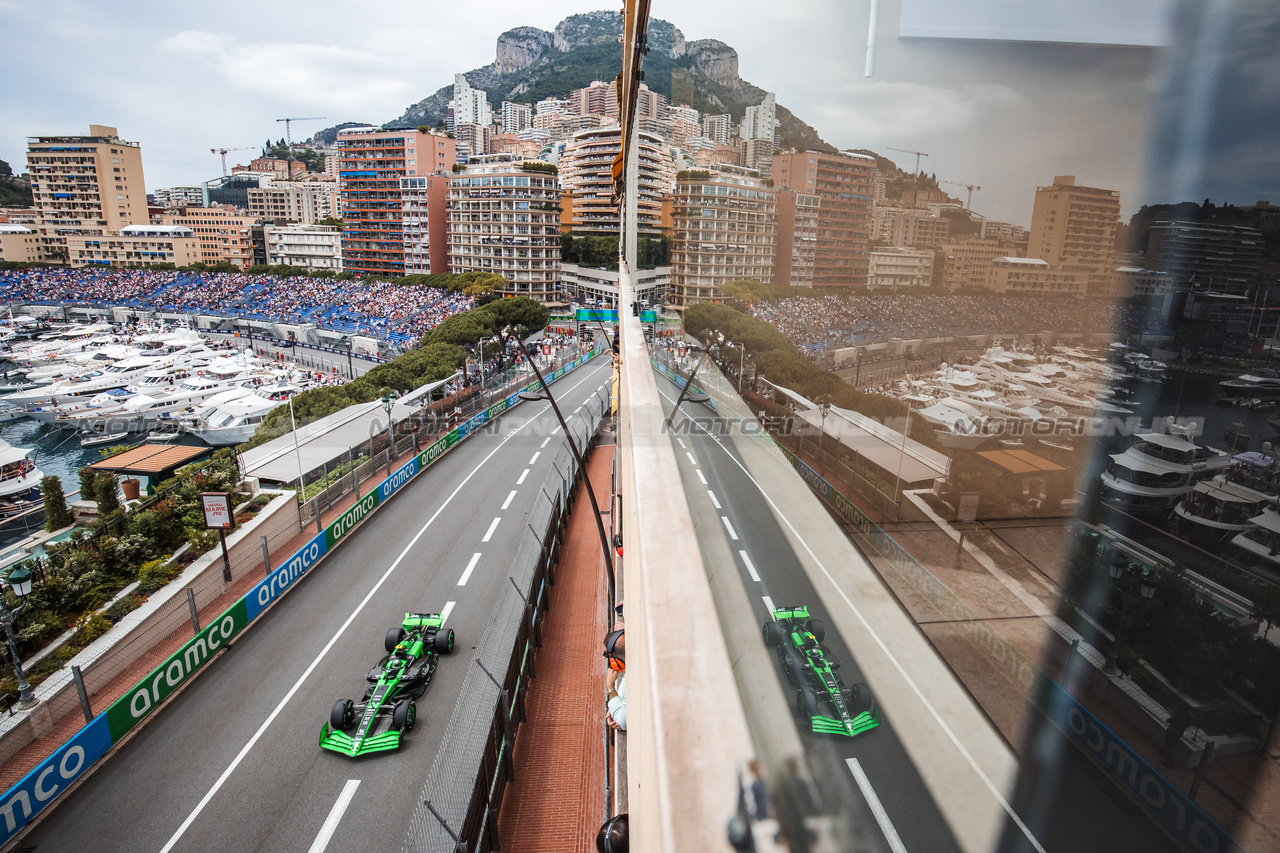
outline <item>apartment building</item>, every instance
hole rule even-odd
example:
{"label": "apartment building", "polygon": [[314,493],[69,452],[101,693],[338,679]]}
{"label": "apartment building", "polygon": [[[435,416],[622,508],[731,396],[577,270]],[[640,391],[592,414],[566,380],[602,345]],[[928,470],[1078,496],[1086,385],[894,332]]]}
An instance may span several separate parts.
{"label": "apartment building", "polygon": [[34,204],[41,218],[38,227],[42,261],[66,260],[67,237],[113,233],[130,224],[146,224],[149,219],[140,145],[120,139],[117,128],[90,124],[88,136],[63,135],[28,137],[27,158]]}
{"label": "apartment building", "polygon": [[[569,97],[569,109],[576,115],[610,115],[617,116],[616,89],[609,84],[599,81],[594,81],[586,87],[572,90]],[[608,99],[615,98],[612,102]]]}
{"label": "apartment building", "polygon": [[503,294],[526,296],[543,302],[558,299],[560,282],[559,191],[557,179],[551,169],[510,159],[505,155],[490,155],[468,165],[465,170],[451,178],[448,189],[448,247],[449,271],[456,273],[479,271],[501,275],[509,282]]}
{"label": "apartment building", "polygon": [[452,109],[452,128],[465,124],[474,124],[486,127],[493,123],[492,108],[487,99],[487,93],[483,90],[471,88],[464,74],[456,74],[454,80],[453,98],[450,105]]}
{"label": "apartment building", "polygon": [[306,165],[299,161],[277,158],[257,158],[250,161],[248,171],[259,173],[269,173],[281,180],[300,177],[306,173]]}
{"label": "apartment building", "polygon": [[1145,259],[1145,268],[1170,272],[1179,284],[1198,290],[1209,290],[1243,296],[1255,281],[1261,268],[1265,242],[1263,233],[1253,227],[1215,223],[1175,220],[1156,222],[1151,226]]}
{"label": "apartment building", "polygon": [[934,259],[934,252],[930,249],[921,249],[901,247],[888,247],[871,250],[869,261],[867,287],[875,288],[928,287],[932,282]]}
{"label": "apartment building", "polygon": [[1118,191],[1076,185],[1075,176],[1055,176],[1053,185],[1037,188],[1027,249],[1028,256],[1045,260],[1052,266],[1085,274],[1091,292],[1102,294],[1109,291],[1114,267],[1115,237],[1119,221],[1120,199]]}
{"label": "apartment building", "polygon": [[448,174],[457,160],[455,140],[445,134],[412,130],[385,131],[367,127],[349,129],[338,133],[340,217],[344,222],[343,271],[398,277],[405,274],[405,235],[402,222],[404,202],[401,186],[401,178]]}
{"label": "apartment building", "polygon": [[674,233],[671,245],[671,279],[670,302],[678,308],[718,298],[720,286],[730,280],[751,279],[767,282],[773,280],[777,229],[775,191],[765,185],[758,171],[732,166],[720,166],[713,170],[694,170],[680,173],[676,183],[674,202]]}
{"label": "apartment building", "polygon": [[[620,210],[613,197],[612,166],[621,148],[621,130],[617,126],[583,131],[573,135],[558,163],[564,198],[564,211],[561,220],[568,230],[585,235],[619,235]],[[640,133],[638,137],[639,163],[637,214],[638,230],[643,234],[670,234],[670,217],[663,214],[663,201],[674,189],[676,173],[674,163],[661,140],[652,134]]]}
{"label": "apartment building", "polygon": [[949,242],[950,221],[936,212],[906,208],[875,206],[874,211],[874,223],[873,238],[888,246],[904,247],[935,246]]}
{"label": "apartment building", "polygon": [[400,179],[405,258],[405,274],[448,273],[447,220],[446,204],[450,177],[445,175],[407,177]]}
{"label": "apartment building", "polygon": [[12,223],[0,223],[0,262],[21,263],[31,263],[37,261],[40,256],[40,243],[39,238],[35,230],[20,224]]}
{"label": "apartment building", "polygon": [[1118,267],[1113,274],[1113,284],[1111,292],[1107,295],[1113,298],[1131,298],[1135,297],[1154,298],[1163,298],[1173,293],[1176,287],[1176,277],[1170,273],[1146,269],[1141,267],[1126,267]]}
{"label": "apartment building", "polygon": [[710,139],[718,145],[728,145],[730,138],[733,124],[730,114],[711,114],[702,117],[701,122],[704,136]]}
{"label": "apartment building", "polygon": [[257,217],[240,214],[227,207],[184,207],[163,215],[161,224],[184,227],[191,230],[199,244],[199,256],[189,263],[198,261],[210,265],[228,262],[244,270],[253,265],[252,240],[251,232]]}
{"label": "apartment building", "polygon": [[1036,258],[996,257],[988,265],[985,289],[998,293],[1085,297],[1087,293],[1090,273],[1083,271],[1066,270],[1055,266],[1042,259]]}
{"label": "apartment building", "polygon": [[278,181],[264,187],[251,188],[247,190],[248,213],[265,222],[315,224],[326,218],[336,217],[338,209],[338,184],[336,180],[317,179],[301,181]]}
{"label": "apartment building", "polygon": [[531,126],[532,108],[529,104],[504,101],[501,106],[502,134],[515,135]]}
{"label": "apartment building", "polygon": [[939,247],[942,260],[942,285],[944,290],[951,291],[963,288],[981,289],[986,287],[989,266],[995,258],[1009,255],[1008,249],[995,239],[980,239],[974,238],[965,241],[945,244]]}
{"label": "apartment building", "polygon": [[342,271],[342,232],[337,227],[311,224],[293,224],[289,225],[265,225],[266,263],[273,265],[282,264],[304,268],[314,271],[328,270],[336,273]]}
{"label": "apartment building", "polygon": [[821,201],[818,196],[798,192],[791,189],[783,189],[776,192],[777,238],[773,281],[779,284],[802,287],[812,287],[817,244],[818,222]]}
{"label": "apartment building", "polygon": [[163,264],[185,266],[204,260],[201,242],[190,227],[175,225],[147,225],[125,225],[119,232],[100,235],[81,234],[67,237],[68,265],[79,268],[98,267],[130,268],[143,268]]}
{"label": "apartment building", "polygon": [[164,208],[173,208],[185,206],[203,206],[203,188],[199,186],[177,186],[167,188],[157,189],[152,193],[155,203]]}
{"label": "apartment building", "polygon": [[828,154],[810,151],[785,151],[772,155],[772,178],[777,186],[820,197],[820,203],[813,281],[815,287],[844,288],[866,285],[869,260],[869,245],[874,222],[872,197],[876,162],[871,156],[849,153]]}
{"label": "apartment building", "polygon": [[472,123],[455,123],[454,132],[456,143],[456,162],[463,165],[472,157],[477,157],[489,153],[489,126]]}

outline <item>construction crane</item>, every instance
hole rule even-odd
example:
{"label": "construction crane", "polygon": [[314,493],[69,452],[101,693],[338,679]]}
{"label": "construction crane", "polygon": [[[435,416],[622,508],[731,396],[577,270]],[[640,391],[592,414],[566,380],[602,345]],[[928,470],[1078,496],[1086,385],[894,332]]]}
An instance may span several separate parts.
{"label": "construction crane", "polygon": [[220,154],[222,163],[222,173],[224,177],[228,174],[227,168],[226,153],[234,151],[254,150],[256,146],[248,147],[218,148],[210,148],[211,153]]}
{"label": "construction crane", "polygon": [[286,144],[291,147],[291,137],[290,128],[291,122],[300,121],[327,120],[326,117],[289,117],[276,119],[277,122],[284,122],[286,125]]}
{"label": "construction crane", "polygon": [[968,190],[968,198],[966,202],[965,209],[971,209],[971,202],[973,192],[982,188],[980,186],[967,184],[951,181],[941,181],[943,183],[965,188]]}
{"label": "construction crane", "polygon": [[920,158],[929,156],[927,153],[913,150],[890,147],[887,149],[890,150],[899,151],[905,153],[911,153],[916,155],[916,165],[915,172],[917,175],[920,171]]}

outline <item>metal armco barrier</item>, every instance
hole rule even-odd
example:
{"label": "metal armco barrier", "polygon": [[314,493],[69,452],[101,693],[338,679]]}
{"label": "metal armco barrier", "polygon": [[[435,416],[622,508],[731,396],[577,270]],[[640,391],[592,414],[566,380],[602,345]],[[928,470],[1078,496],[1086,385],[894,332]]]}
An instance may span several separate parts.
{"label": "metal armco barrier", "polygon": [[[238,634],[380,504],[466,436],[519,402],[519,391],[451,430],[374,488],[289,558],[282,560],[270,574],[190,640],[0,797],[0,844],[4,844],[141,721],[210,660],[226,643]],[[594,350],[554,372],[547,381],[559,379],[600,353]],[[536,381],[522,390],[537,391],[541,386]]]}

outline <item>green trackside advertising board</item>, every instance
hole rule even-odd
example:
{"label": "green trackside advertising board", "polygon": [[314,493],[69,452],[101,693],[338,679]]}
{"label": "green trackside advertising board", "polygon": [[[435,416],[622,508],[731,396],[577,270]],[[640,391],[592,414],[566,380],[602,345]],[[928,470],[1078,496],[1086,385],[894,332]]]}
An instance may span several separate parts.
{"label": "green trackside advertising board", "polygon": [[579,322],[617,322],[618,314],[615,309],[578,309],[574,318]]}
{"label": "green trackside advertising board", "polygon": [[[247,593],[97,717],[78,732],[0,797],[0,844],[6,843],[71,783],[98,760],[260,614],[378,506],[467,435],[519,402],[518,393],[498,402],[440,438],[383,481],[287,559]],[[601,352],[596,349],[549,376],[548,381],[562,376]],[[536,390],[538,383],[534,383],[526,390]]]}
{"label": "green trackside advertising board", "polygon": [[228,641],[239,633],[249,622],[244,599],[240,599],[155,669],[145,678],[107,709],[105,714],[113,743],[118,743],[121,738],[211,658]]}

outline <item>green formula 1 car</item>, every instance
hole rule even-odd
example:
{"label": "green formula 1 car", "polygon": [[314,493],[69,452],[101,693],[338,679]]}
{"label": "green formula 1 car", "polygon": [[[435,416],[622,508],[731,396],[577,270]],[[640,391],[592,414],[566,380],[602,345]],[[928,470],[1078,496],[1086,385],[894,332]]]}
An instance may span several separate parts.
{"label": "green formula 1 car", "polygon": [[809,721],[813,732],[837,734],[853,737],[880,725],[880,713],[865,682],[846,686],[837,674],[840,664],[832,658],[822,643],[825,631],[821,621],[810,617],[806,606],[773,608],[774,621],[763,625],[765,645],[775,648],[787,679],[797,689],[796,706],[798,713]]}
{"label": "green formula 1 car", "polygon": [[432,613],[407,613],[401,626],[388,630],[384,643],[388,654],[366,675],[369,685],[360,702],[340,698],[332,708],[329,721],[322,727],[319,743],[320,747],[354,757],[365,754],[399,748],[402,734],[413,728],[416,716],[415,699],[422,695],[435,672],[440,654],[452,652],[455,632],[443,628],[441,615]]}

